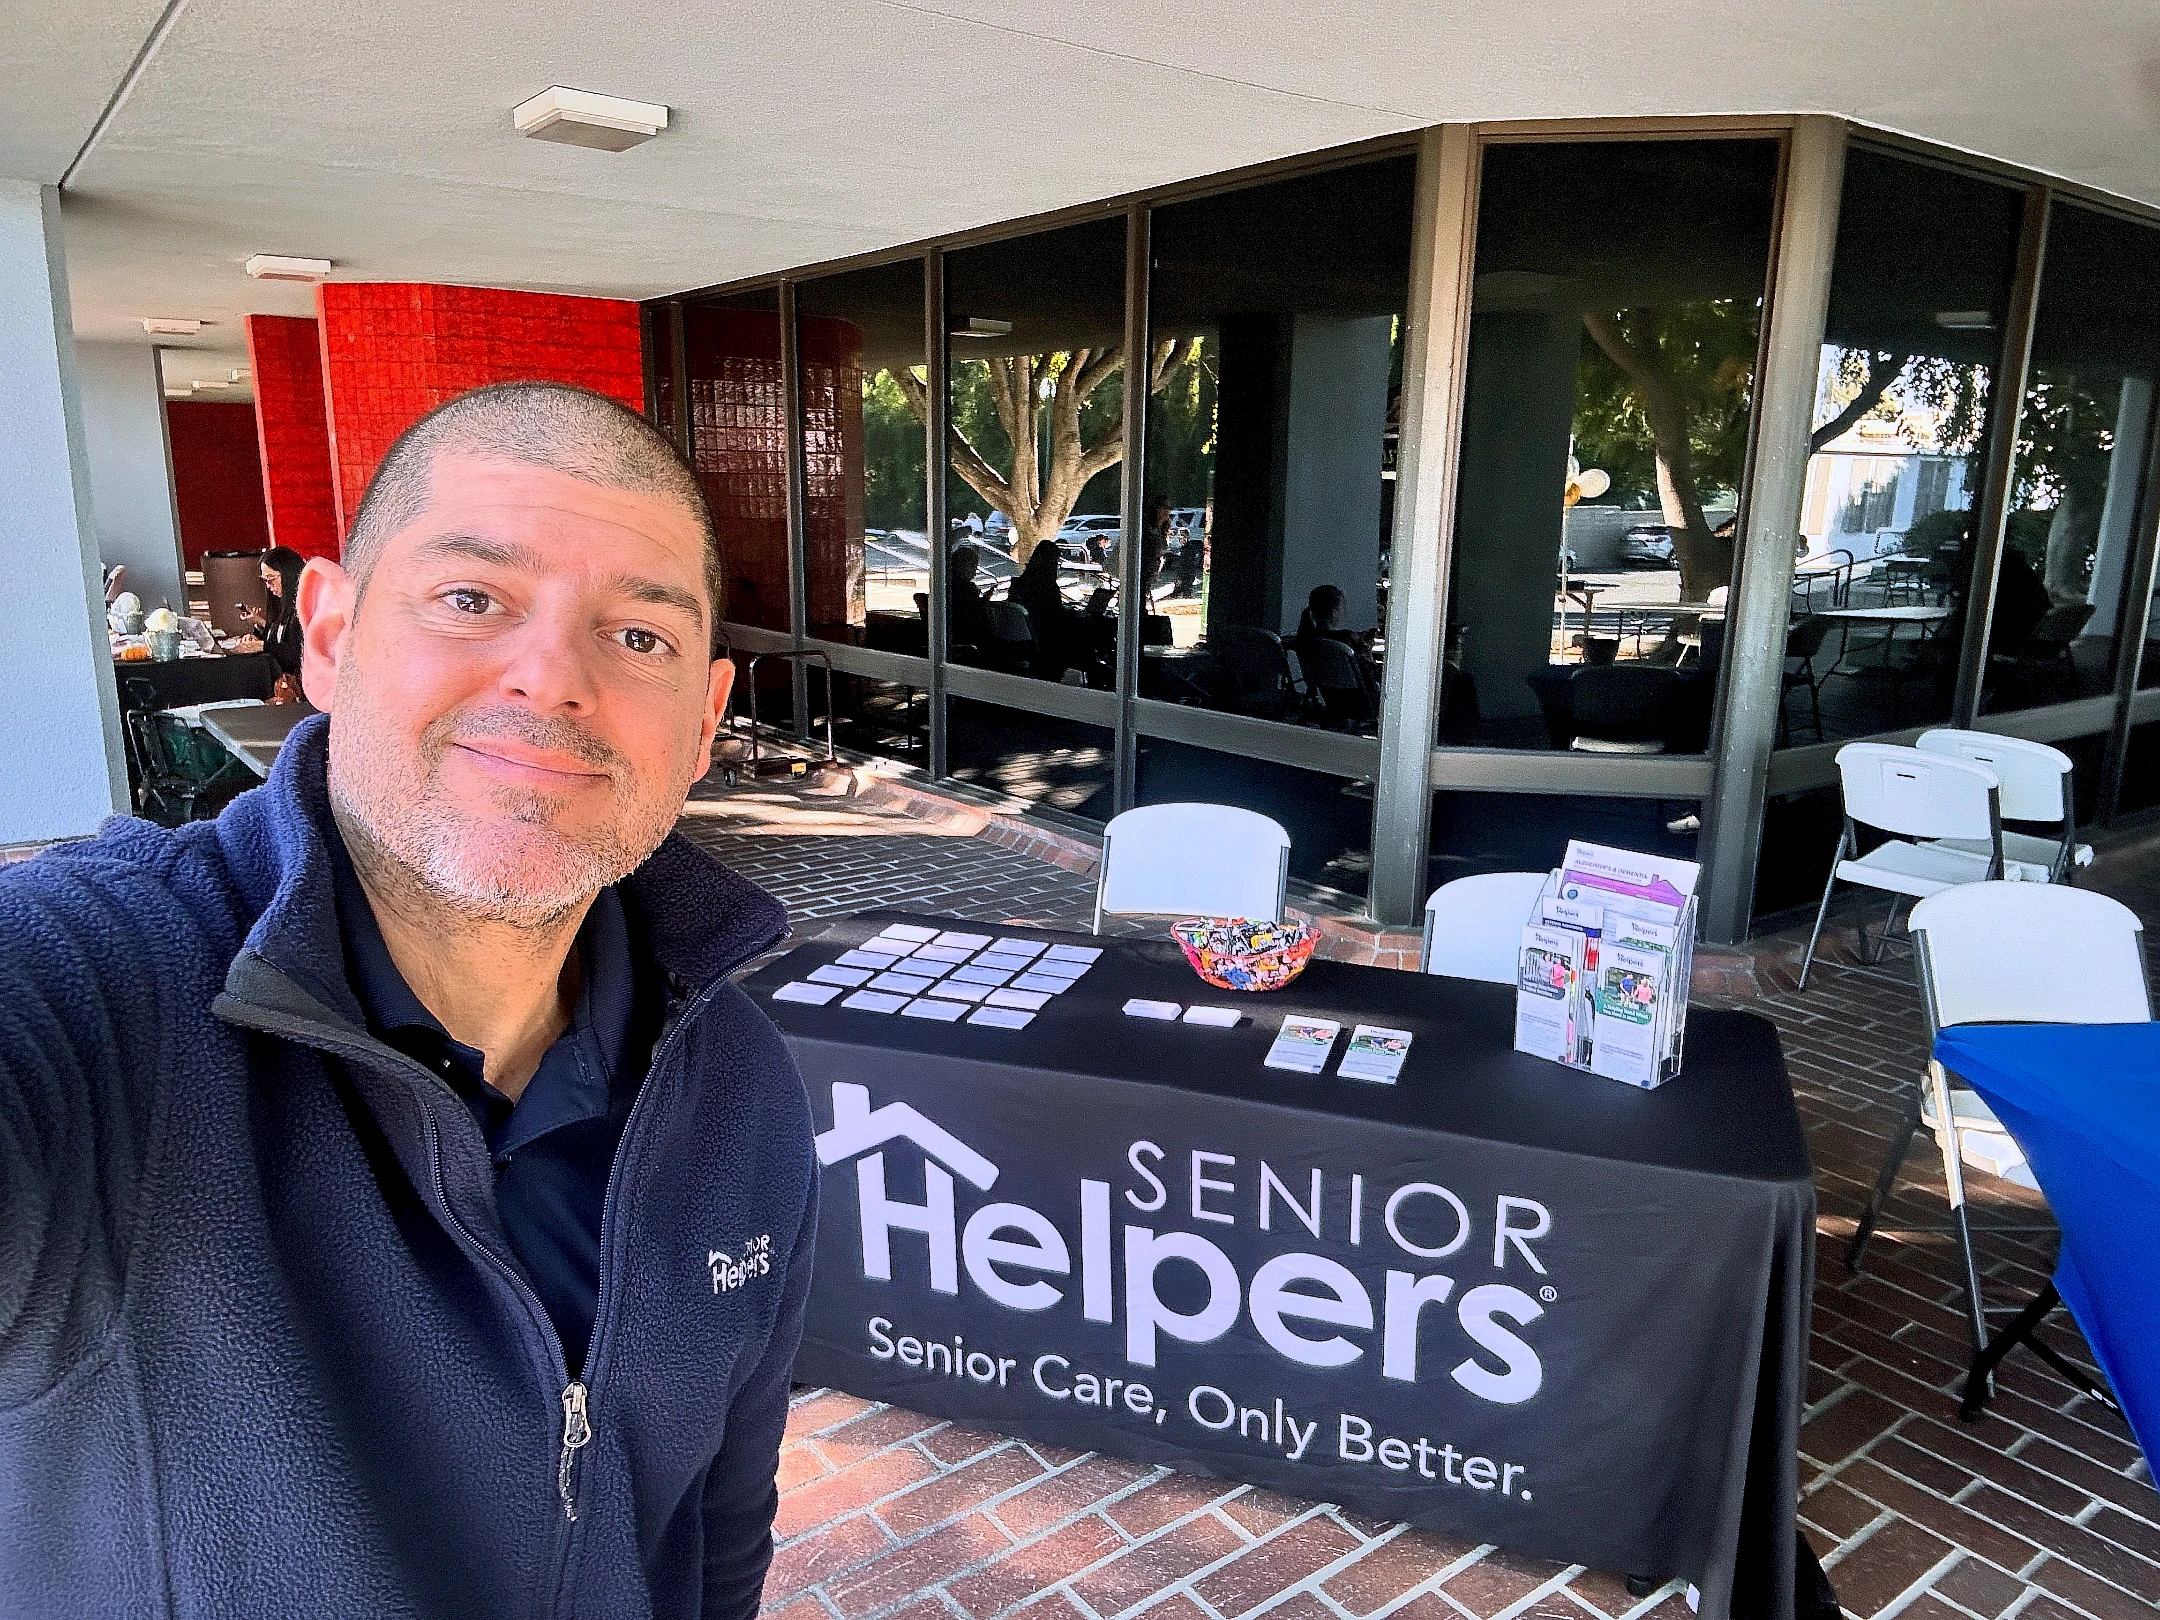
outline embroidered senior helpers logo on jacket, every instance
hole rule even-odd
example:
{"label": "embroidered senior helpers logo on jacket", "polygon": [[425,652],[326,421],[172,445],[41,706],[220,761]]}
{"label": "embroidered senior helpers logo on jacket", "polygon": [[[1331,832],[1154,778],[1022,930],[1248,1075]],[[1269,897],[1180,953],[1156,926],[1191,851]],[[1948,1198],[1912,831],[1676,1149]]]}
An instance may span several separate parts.
{"label": "embroidered senior helpers logo on jacket", "polygon": [[[1447,1307],[1475,1352],[1446,1367],[1446,1377],[1481,1401],[1511,1407],[1532,1400],[1544,1382],[1537,1349],[1518,1331],[1546,1314],[1539,1298],[1507,1281],[1478,1282],[1457,1294],[1457,1277],[1417,1263],[1448,1259],[1456,1271],[1486,1258],[1471,1242],[1477,1224],[1462,1197],[1435,1182],[1409,1181],[1383,1191],[1360,1173],[1334,1176],[1348,1203],[1329,1197],[1322,1169],[1311,1168],[1302,1194],[1271,1164],[1261,1162],[1250,1224],[1274,1247],[1298,1230],[1339,1239],[1354,1250],[1387,1248],[1390,1263],[1376,1280],[1327,1255],[1298,1250],[1273,1254],[1245,1276],[1224,1246],[1195,1232],[1125,1224],[1122,1269],[1113,1264],[1113,1186],[1106,1178],[1077,1180],[1080,1314],[1090,1323],[1124,1322],[1124,1359],[1134,1367],[1155,1368],[1166,1340],[1197,1345],[1220,1339],[1244,1314],[1273,1353],[1309,1369],[1348,1369],[1376,1354],[1381,1378],[1415,1383],[1421,1376],[1421,1341],[1437,1338],[1425,1313]],[[864,1085],[836,1081],[831,1087],[833,1125],[816,1138],[818,1158],[827,1167],[855,1159],[862,1276],[877,1283],[894,1281],[893,1233],[920,1234],[927,1246],[927,1280],[932,1294],[959,1295],[963,1273],[971,1290],[1009,1310],[1041,1313],[1066,1302],[1075,1265],[1067,1225],[1027,1203],[985,1201],[961,1219],[956,1179],[986,1193],[1000,1180],[1000,1167],[908,1102],[874,1107]],[[1553,1230],[1549,1209],[1536,1200],[1502,1194],[1495,1199],[1489,1261],[1496,1272],[1513,1264],[1543,1278],[1547,1268],[1530,1245]],[[1224,1207],[1241,1189],[1217,1176],[1238,1162],[1229,1154],[1192,1151],[1190,1209],[1196,1220],[1238,1225],[1239,1216]],[[1158,1212],[1171,1204],[1161,1167],[1182,1157],[1144,1139],[1127,1145],[1126,1162],[1135,1181],[1121,1193],[1133,1212]],[[923,1153],[924,1202],[914,1205],[888,1195],[886,1149],[907,1141]],[[1173,1260],[1200,1273],[1197,1279],[1162,1271]],[[955,1350],[931,1343],[953,1367],[965,1367]],[[1349,1336],[1379,1328],[1378,1344]]]}
{"label": "embroidered senior helpers logo on jacket", "polygon": [[749,1240],[737,1252],[721,1249],[709,1250],[706,1262],[711,1274],[714,1294],[733,1291],[770,1274],[773,1260],[771,1236],[767,1232]]}

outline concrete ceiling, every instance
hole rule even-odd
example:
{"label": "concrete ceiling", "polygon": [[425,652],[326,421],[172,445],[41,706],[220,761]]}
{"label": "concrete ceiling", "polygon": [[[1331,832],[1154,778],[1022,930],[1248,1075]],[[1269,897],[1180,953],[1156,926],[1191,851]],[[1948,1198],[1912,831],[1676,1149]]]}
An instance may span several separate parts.
{"label": "concrete ceiling", "polygon": [[[1445,120],[1769,111],[1832,111],[2160,205],[2160,11],[2147,0],[1904,0],[1521,0],[1504,7],[1458,0],[1188,0],[1174,7],[1129,0],[740,0],[719,6],[573,0],[538,8],[501,0],[339,0],[302,9],[274,0],[98,0],[40,9],[18,0],[0,37],[0,175],[51,182],[62,178],[77,332],[143,342],[141,315],[191,315],[213,324],[168,348],[208,350],[203,366],[240,364],[244,312],[308,313],[309,288],[248,282],[239,265],[257,251],[331,258],[349,280],[420,279],[639,297],[835,257]],[[508,109],[555,82],[669,105],[672,127],[649,144],[618,155],[516,138]]]}

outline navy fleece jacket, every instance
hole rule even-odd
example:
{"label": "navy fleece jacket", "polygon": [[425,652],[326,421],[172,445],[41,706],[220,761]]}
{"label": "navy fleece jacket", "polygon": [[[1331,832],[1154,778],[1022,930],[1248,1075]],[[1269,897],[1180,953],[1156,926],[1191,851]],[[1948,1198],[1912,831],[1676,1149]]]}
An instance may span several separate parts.
{"label": "navy fleece jacket", "polygon": [[210,822],[168,832],[133,820],[0,873],[0,1616],[443,1616],[753,1616],[769,1557],[775,1468],[815,1234],[812,1132],[802,1084],[775,1029],[726,976],[785,932],[778,903],[674,837],[625,884],[634,940],[670,985],[666,1023],[617,1156],[603,1220],[599,1309],[583,1386],[569,1391],[556,1335],[496,1223],[488,1151],[469,1112],[444,1082],[369,1035],[344,975],[324,829],[326,721],[296,730],[269,781]]}

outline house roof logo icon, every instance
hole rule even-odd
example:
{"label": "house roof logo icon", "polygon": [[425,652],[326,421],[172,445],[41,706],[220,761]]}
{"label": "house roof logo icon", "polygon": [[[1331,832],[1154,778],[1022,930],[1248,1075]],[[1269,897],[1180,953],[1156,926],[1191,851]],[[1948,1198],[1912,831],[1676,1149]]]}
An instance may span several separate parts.
{"label": "house roof logo icon", "polygon": [[819,1164],[828,1166],[876,1150],[895,1140],[908,1140],[976,1188],[987,1192],[1000,1174],[997,1166],[907,1103],[890,1103],[872,1110],[867,1086],[837,1081],[832,1086],[834,1124],[815,1138]]}

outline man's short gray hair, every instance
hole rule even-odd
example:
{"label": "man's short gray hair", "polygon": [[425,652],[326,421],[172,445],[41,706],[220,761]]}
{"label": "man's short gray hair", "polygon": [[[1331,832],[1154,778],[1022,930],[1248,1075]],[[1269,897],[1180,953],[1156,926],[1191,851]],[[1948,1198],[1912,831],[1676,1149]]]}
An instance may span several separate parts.
{"label": "man's short gray hair", "polygon": [[513,382],[483,387],[438,405],[403,432],[372,475],[344,545],[343,565],[363,590],[382,542],[417,519],[428,507],[434,463],[441,453],[462,453],[548,468],[588,483],[673,501],[691,517],[703,539],[707,592],[713,628],[717,628],[724,582],[715,527],[699,481],[673,444],[644,418],[613,399],[585,389],[553,382]]}

